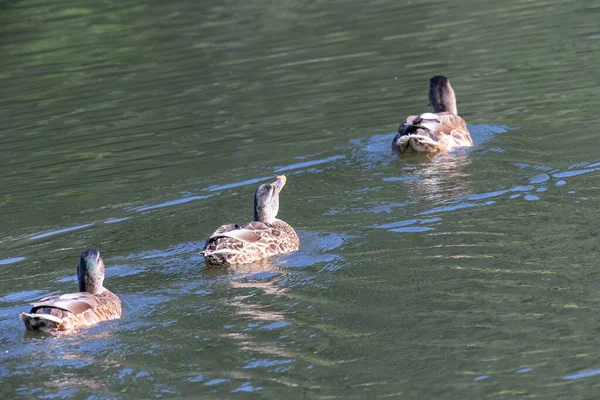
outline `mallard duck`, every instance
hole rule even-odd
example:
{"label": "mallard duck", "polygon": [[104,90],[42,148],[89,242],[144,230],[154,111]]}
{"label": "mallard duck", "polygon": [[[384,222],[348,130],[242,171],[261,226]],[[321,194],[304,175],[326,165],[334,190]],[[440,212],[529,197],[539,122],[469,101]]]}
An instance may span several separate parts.
{"label": "mallard duck", "polygon": [[20,316],[28,330],[45,332],[50,333],[69,330],[93,325],[101,321],[122,318],[122,309],[120,299],[114,294],[103,286],[105,267],[98,250],[92,248],[82,252],[77,271],[80,292],[61,295],[50,296],[42,299],[36,303],[32,303],[32,307],[29,313],[21,313]]}
{"label": "mallard duck", "polygon": [[430,103],[433,107],[433,113],[426,113],[410,116],[400,126],[397,134],[394,138],[392,144],[392,151],[399,153],[438,153],[451,151],[456,148],[472,146],[473,142],[464,120],[457,113],[456,99],[454,91],[448,79],[443,76],[433,76],[430,81],[429,97]]}
{"label": "mallard duck", "polygon": [[230,224],[219,227],[209,238],[202,252],[208,264],[245,264],[254,262],[274,255],[288,253],[299,249],[300,241],[294,229],[287,223],[276,218],[279,207],[279,194],[286,183],[286,176],[277,176],[276,182],[260,185],[256,192],[254,202],[254,221],[244,225]]}

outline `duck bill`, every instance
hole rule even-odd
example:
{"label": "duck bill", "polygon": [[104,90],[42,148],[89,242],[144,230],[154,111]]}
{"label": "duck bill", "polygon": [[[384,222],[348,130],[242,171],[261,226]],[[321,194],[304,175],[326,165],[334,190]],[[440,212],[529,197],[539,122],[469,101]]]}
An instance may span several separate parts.
{"label": "duck bill", "polygon": [[281,176],[277,176],[277,179],[273,184],[277,187],[278,191],[281,191],[285,185],[287,180],[286,176],[282,175]]}

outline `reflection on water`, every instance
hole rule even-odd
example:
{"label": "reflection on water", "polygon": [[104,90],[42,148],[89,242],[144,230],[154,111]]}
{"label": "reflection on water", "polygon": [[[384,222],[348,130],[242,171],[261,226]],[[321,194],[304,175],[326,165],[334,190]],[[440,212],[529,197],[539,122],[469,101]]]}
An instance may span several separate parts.
{"label": "reflection on water", "polygon": [[[263,398],[574,398],[594,398],[599,358],[595,349],[597,294],[598,159],[593,129],[600,92],[590,81],[598,64],[596,5],[583,2],[415,2],[211,2],[151,4],[81,2],[75,7],[59,2],[10,2],[0,6],[3,32],[0,80],[7,93],[0,101],[2,162],[0,166],[0,393],[3,398],[26,397],[163,398],[259,396]],[[215,225],[251,219],[255,186],[282,172],[290,177],[279,214],[300,232],[301,251],[254,264],[229,268],[207,268],[199,252]],[[107,264],[106,285],[122,297],[126,317],[58,338],[25,333],[18,314],[44,295],[73,291],[78,253],[91,246],[100,248]],[[431,75],[450,76],[476,146],[432,159],[391,155],[392,132],[404,117],[424,110],[423,92]]]}
{"label": "reflection on water", "polygon": [[403,166],[401,170],[404,174],[414,175],[418,176],[418,179],[407,179],[403,184],[406,188],[411,200],[416,201],[428,201],[434,203],[440,203],[446,201],[452,200],[461,195],[467,194],[471,192],[469,181],[469,175],[464,171],[471,162],[468,154],[460,154],[462,151],[458,154],[445,154],[437,157],[433,160],[420,160],[412,165],[410,162],[404,163],[408,166]]}

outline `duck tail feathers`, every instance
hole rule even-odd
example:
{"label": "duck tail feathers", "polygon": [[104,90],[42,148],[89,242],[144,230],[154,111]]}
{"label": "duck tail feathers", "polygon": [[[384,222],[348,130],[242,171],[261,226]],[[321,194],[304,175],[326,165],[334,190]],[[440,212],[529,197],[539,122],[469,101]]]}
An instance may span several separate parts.
{"label": "duck tail feathers", "polygon": [[65,322],[62,319],[56,316],[48,314],[26,313],[21,313],[20,317],[24,322],[27,330],[34,331],[50,333],[54,332],[61,329],[61,325]]}

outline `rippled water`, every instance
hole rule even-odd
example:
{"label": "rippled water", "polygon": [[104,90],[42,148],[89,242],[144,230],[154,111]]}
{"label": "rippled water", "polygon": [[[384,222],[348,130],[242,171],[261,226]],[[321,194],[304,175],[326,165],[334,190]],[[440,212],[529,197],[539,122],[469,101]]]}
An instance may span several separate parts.
{"label": "rippled water", "polygon": [[[600,91],[596,83],[600,61],[600,7],[589,2],[541,1],[455,2],[325,1],[127,2],[31,1],[0,2],[0,119],[0,397],[49,398],[461,398],[466,399],[595,398],[600,381],[600,356],[597,344],[599,199],[596,120]],[[289,177],[281,198],[280,217],[296,228],[302,241],[301,251],[251,266],[207,269],[199,252],[208,236],[222,223],[249,221],[252,216],[252,197],[257,185],[283,173]],[[106,285],[123,299],[126,317],[66,336],[47,337],[26,333],[17,315],[42,296],[76,290],[75,270],[81,250],[98,246],[107,265]],[[476,146],[431,161],[415,157],[401,159],[390,154],[390,142],[401,119],[427,109],[427,80],[436,73],[449,76],[456,91],[460,113],[468,121]]]}

